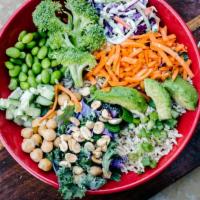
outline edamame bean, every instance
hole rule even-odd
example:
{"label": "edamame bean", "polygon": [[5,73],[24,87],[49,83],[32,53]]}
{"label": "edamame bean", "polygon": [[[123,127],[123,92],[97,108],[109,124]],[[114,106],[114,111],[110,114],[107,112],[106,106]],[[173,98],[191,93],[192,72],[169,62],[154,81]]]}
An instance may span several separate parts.
{"label": "edamame bean", "polygon": [[51,67],[55,67],[59,65],[59,64],[56,60],[52,60],[51,63]]}
{"label": "edamame bean", "polygon": [[6,55],[12,58],[19,58],[21,54],[19,50],[18,49],[14,47],[11,47],[6,50]]}
{"label": "edamame bean", "polygon": [[11,58],[10,61],[11,62],[18,65],[22,65],[23,64],[22,60],[13,58]]}
{"label": "edamame bean", "polygon": [[14,68],[14,65],[9,61],[5,62],[5,64],[6,68],[10,70]]}
{"label": "edamame bean", "polygon": [[38,54],[39,48],[40,47],[34,47],[31,51],[32,55],[35,56]]}
{"label": "edamame bean", "polygon": [[24,72],[20,72],[19,77],[19,81],[22,82],[26,81],[27,80],[27,76]]}
{"label": "edamame bean", "polygon": [[25,90],[30,88],[30,86],[28,82],[20,82],[20,86],[22,90]]}
{"label": "edamame bean", "polygon": [[38,58],[36,57],[34,57],[34,63],[39,63],[40,62]]}
{"label": "edamame bean", "polygon": [[41,64],[43,69],[46,69],[50,67],[51,65],[51,63],[49,59],[47,58],[46,58],[42,60]]}
{"label": "edamame bean", "polygon": [[11,90],[15,90],[17,88],[18,84],[17,80],[12,78],[10,81],[8,88]]}
{"label": "edamame bean", "polygon": [[25,64],[24,63],[21,67],[21,71],[24,73],[27,73],[28,71],[28,66]]}
{"label": "edamame bean", "polygon": [[36,41],[32,41],[25,46],[29,49],[30,49],[34,48],[36,45],[37,44]]}
{"label": "edamame bean", "polygon": [[37,75],[38,74],[41,72],[41,64],[39,63],[34,63],[32,67],[32,69],[33,73]]}
{"label": "edamame bean", "polygon": [[54,71],[51,75],[51,81],[50,82],[51,84],[55,84],[56,82],[60,80],[61,76],[61,72],[59,71]]}
{"label": "edamame bean", "polygon": [[21,52],[20,59],[25,59],[26,55],[26,53],[25,52]]}
{"label": "edamame bean", "polygon": [[34,78],[34,74],[32,70],[29,70],[28,72],[28,76],[33,76]]}
{"label": "edamame bean", "polygon": [[66,70],[66,67],[62,67],[60,70],[62,74],[64,74]]}
{"label": "edamame bean", "polygon": [[15,45],[16,48],[20,50],[23,50],[25,46],[22,42],[17,42]]}
{"label": "edamame bean", "polygon": [[48,84],[50,81],[50,74],[48,70],[46,69],[42,71],[41,75],[42,81],[44,84]]}
{"label": "edamame bean", "polygon": [[36,87],[37,85],[35,78],[33,76],[29,76],[28,78],[28,82],[31,87]]}
{"label": "edamame bean", "polygon": [[33,38],[35,39],[38,39],[39,35],[39,34],[40,33],[36,32],[31,33],[33,34]]}
{"label": "edamame bean", "polygon": [[41,47],[45,45],[46,41],[45,37],[44,39],[43,37],[39,42],[39,46]]}
{"label": "edamame bean", "polygon": [[22,39],[22,43],[27,44],[33,40],[33,36],[35,36],[31,33],[29,33],[25,35]]}
{"label": "edamame bean", "polygon": [[18,66],[15,66],[14,69],[9,70],[9,73],[10,77],[17,77],[19,74],[21,70],[22,69]]}
{"label": "edamame bean", "polygon": [[49,49],[45,46],[42,46],[39,51],[37,55],[38,58],[42,60],[43,59],[47,56],[48,50]]}
{"label": "edamame bean", "polygon": [[36,81],[38,84],[42,83],[42,77],[41,74],[37,75],[36,80]]}
{"label": "edamame bean", "polygon": [[25,60],[28,67],[31,67],[33,63],[33,58],[31,54],[29,52],[26,56],[26,59]]}
{"label": "edamame bean", "polygon": [[22,41],[23,37],[27,34],[27,31],[24,30],[19,34],[18,41]]}

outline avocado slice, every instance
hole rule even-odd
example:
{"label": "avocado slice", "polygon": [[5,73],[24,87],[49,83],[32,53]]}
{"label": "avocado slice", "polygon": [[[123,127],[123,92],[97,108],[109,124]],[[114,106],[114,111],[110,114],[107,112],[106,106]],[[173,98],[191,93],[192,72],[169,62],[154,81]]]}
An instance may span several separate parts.
{"label": "avocado slice", "polygon": [[172,97],[176,102],[176,103],[180,105],[186,109],[191,110],[195,110],[195,109],[197,105],[198,98],[198,94],[195,88],[187,81],[178,76],[174,81],[171,79],[166,80],[163,84],[163,85],[169,92]]}
{"label": "avocado slice", "polygon": [[135,89],[124,87],[118,86],[120,87],[112,87],[110,91],[108,92],[107,92],[100,90],[96,90],[94,94],[94,98],[101,101],[112,104],[116,104],[121,106],[125,108],[133,113],[138,114],[145,113],[145,112],[147,108],[147,104],[145,99],[141,93]]}
{"label": "avocado slice", "polygon": [[166,90],[160,83],[154,80],[150,79],[145,79],[144,81],[145,91],[148,96],[151,97],[155,104],[158,115],[160,120],[165,120],[170,119],[172,118],[171,111],[171,101],[169,93]]}

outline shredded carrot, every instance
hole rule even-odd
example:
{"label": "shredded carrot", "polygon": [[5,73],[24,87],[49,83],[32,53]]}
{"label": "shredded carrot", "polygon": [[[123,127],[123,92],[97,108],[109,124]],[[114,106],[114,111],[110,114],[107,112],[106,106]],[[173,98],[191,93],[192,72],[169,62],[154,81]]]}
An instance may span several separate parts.
{"label": "shredded carrot", "polygon": [[117,16],[115,16],[114,19],[115,21],[123,26],[127,29],[129,30],[130,29],[130,25],[125,22],[124,20]]}

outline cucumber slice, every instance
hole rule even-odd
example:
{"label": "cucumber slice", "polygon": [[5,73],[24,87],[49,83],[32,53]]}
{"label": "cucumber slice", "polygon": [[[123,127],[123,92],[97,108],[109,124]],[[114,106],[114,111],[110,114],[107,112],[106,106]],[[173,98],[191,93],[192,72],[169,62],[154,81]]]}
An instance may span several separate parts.
{"label": "cucumber slice", "polygon": [[37,103],[43,106],[50,106],[53,102],[46,98],[41,96],[38,96],[36,100],[36,104]]}
{"label": "cucumber slice", "polygon": [[13,106],[12,107],[14,108],[19,107],[20,103],[18,100],[10,99],[8,99],[9,107]]}
{"label": "cucumber slice", "polygon": [[52,101],[54,97],[54,90],[53,86],[47,85],[43,86],[38,86],[38,91],[40,95],[41,96],[47,98],[47,99]]}
{"label": "cucumber slice", "polygon": [[8,109],[6,111],[6,119],[9,120],[13,120],[14,119],[14,115],[12,110]]}
{"label": "cucumber slice", "polygon": [[5,110],[9,107],[9,103],[7,99],[0,99],[0,110]]}
{"label": "cucumber slice", "polygon": [[42,111],[38,108],[32,107],[28,107],[30,108],[27,108],[25,112],[26,112],[27,115],[32,117],[35,118],[40,116],[41,112]]}
{"label": "cucumber slice", "polygon": [[22,88],[18,88],[12,92],[9,97],[9,99],[12,99],[19,100],[22,94],[23,94],[23,90],[20,89]]}

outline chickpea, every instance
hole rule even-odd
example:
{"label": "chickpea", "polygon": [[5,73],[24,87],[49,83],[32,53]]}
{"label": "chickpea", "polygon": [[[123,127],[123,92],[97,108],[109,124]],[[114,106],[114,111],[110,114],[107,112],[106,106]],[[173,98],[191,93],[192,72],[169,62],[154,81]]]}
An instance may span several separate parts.
{"label": "chickpea", "polygon": [[21,145],[22,150],[27,153],[29,153],[33,151],[35,147],[34,141],[31,139],[24,139]]}
{"label": "chickpea", "polygon": [[41,149],[39,148],[35,149],[30,153],[30,156],[33,161],[38,163],[43,157],[43,153]]}
{"label": "chickpea", "polygon": [[60,137],[57,137],[54,141],[54,145],[55,147],[59,147],[59,145],[61,142],[61,141]]}
{"label": "chickpea", "polygon": [[96,100],[92,102],[91,106],[92,110],[96,110],[100,108],[101,106],[101,101]]}
{"label": "chickpea", "polygon": [[90,169],[89,173],[94,176],[98,176],[102,174],[102,169],[100,167],[96,166],[92,166]]}
{"label": "chickpea", "polygon": [[47,128],[50,129],[56,129],[57,127],[57,123],[55,119],[49,119],[46,124]]}
{"label": "chickpea", "polygon": [[91,152],[95,150],[95,149],[94,145],[90,142],[86,142],[84,146],[84,148],[88,150],[88,151],[92,151]]}
{"label": "chickpea", "polygon": [[34,142],[36,146],[37,146],[41,145],[42,141],[42,137],[38,134],[35,134],[30,138],[33,139]]}
{"label": "chickpea", "polygon": [[37,118],[33,120],[32,123],[32,127],[35,128],[40,126],[40,122],[41,118]]}
{"label": "chickpea", "polygon": [[31,138],[31,137],[33,134],[34,133],[32,128],[23,128],[21,131],[21,135],[22,137],[27,139]]}
{"label": "chickpea", "polygon": [[42,143],[41,148],[43,152],[48,153],[52,151],[53,149],[53,142],[51,142],[44,140]]}
{"label": "chickpea", "polygon": [[78,127],[80,125],[80,121],[76,118],[74,117],[70,117],[70,119],[69,119],[71,123]]}
{"label": "chickpea", "polygon": [[83,169],[82,168],[78,166],[74,166],[73,169],[73,174],[78,175],[82,174],[83,173]]}
{"label": "chickpea", "polygon": [[50,161],[46,158],[42,159],[41,159],[38,165],[38,166],[41,170],[46,171],[46,172],[51,170],[52,169],[52,165],[51,161]]}
{"label": "chickpea", "polygon": [[77,160],[78,159],[76,155],[71,153],[67,153],[65,154],[65,158],[68,162],[73,163],[75,163]]}
{"label": "chickpea", "polygon": [[52,129],[43,129],[42,131],[42,135],[45,140],[48,141],[53,141],[56,137],[56,132]]}
{"label": "chickpea", "polygon": [[90,121],[87,121],[85,126],[89,129],[93,129],[94,127],[94,122]]}
{"label": "chickpea", "polygon": [[38,132],[42,137],[43,130],[46,129],[46,126],[43,126],[43,125],[38,128]]}
{"label": "chickpea", "polygon": [[58,96],[58,103],[61,107],[62,106],[65,104],[66,101],[68,103],[70,100],[69,96],[66,94],[62,94]]}
{"label": "chickpea", "polygon": [[94,125],[93,131],[95,134],[99,134],[103,133],[104,129],[105,126],[103,122],[99,121],[97,121]]}

